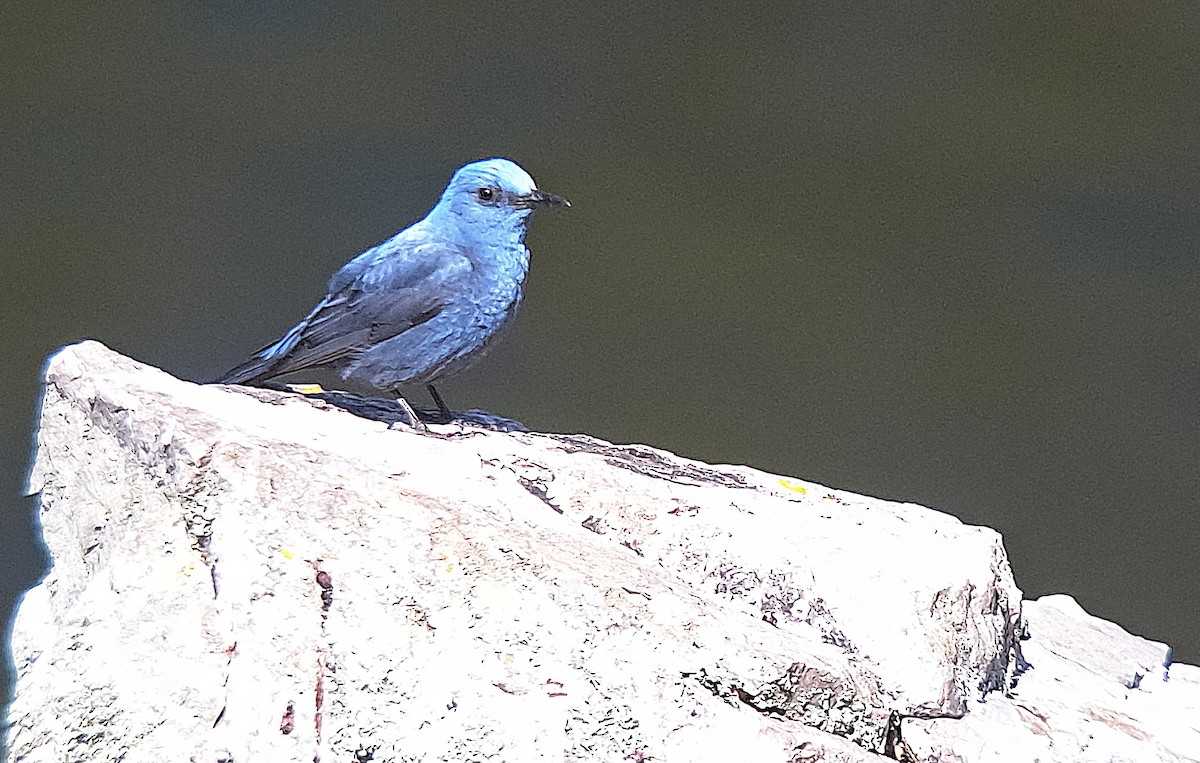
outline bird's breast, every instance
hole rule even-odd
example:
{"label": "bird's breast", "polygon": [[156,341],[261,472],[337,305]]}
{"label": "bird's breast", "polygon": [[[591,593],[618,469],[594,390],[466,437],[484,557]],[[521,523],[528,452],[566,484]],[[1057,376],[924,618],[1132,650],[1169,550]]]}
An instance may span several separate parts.
{"label": "bird's breast", "polygon": [[528,271],[529,251],[523,246],[514,246],[486,252],[474,261],[475,277],[473,287],[474,308],[482,328],[508,320],[516,309],[523,295],[524,282]]}

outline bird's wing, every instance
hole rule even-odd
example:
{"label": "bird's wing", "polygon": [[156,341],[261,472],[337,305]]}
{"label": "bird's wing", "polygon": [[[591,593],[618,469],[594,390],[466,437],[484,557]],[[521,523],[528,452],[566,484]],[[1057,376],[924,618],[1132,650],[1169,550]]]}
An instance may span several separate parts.
{"label": "bird's wing", "polygon": [[456,248],[440,242],[411,245],[401,235],[356,257],[331,278],[327,295],[308,316],[275,343],[262,349],[249,361],[230,371],[219,380],[224,383],[251,383],[293,371],[349,361],[370,347],[431,319],[443,309],[463,279],[468,278],[473,270],[470,260]]}

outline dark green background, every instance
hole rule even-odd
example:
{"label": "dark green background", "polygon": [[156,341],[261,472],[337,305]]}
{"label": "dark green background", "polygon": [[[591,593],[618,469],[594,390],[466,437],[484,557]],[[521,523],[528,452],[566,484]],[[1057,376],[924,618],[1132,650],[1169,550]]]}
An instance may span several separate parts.
{"label": "dark green background", "polygon": [[44,563],[31,528],[33,501],[16,497],[28,462],[40,362],[59,345],[89,336],[185,378],[206,380],[281,333],[308,310],[336,266],[424,214],[459,163],[491,155],[511,156],[576,206],[533,226],[533,265],[520,329],[485,366],[443,386],[452,406],[488,408],[539,429],[651,444],[709,461],[742,463],[886,498],[915,501],[1003,531],[1019,585],[1031,596],[1062,591],[1134,632],[1175,644],[1179,660],[1200,662],[1196,567],[1200,374],[1200,33],[1196,3],[1011,3],[929,8],[839,0],[751,10],[658,5],[473,4],[431,11],[230,3],[79,5],[6,3],[0,33],[0,240],[4,278],[1,608],[36,579]]}

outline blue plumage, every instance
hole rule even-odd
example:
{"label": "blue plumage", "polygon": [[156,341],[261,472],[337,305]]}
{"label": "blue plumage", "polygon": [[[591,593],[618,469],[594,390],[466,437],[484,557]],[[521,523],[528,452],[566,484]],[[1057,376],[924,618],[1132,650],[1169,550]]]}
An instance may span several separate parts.
{"label": "blue plumage", "polygon": [[431,384],[465,369],[485,355],[492,342],[516,316],[529,263],[529,252],[524,242],[529,216],[538,207],[570,206],[565,199],[539,191],[531,177],[518,165],[506,159],[491,159],[464,165],[453,176],[442,197],[426,217],[381,244],[358,255],[331,277],[326,296],[309,315],[280,339],[219,379],[221,383],[254,384],[288,372],[317,367],[333,368],[345,380],[388,391],[410,383],[427,384],[445,414],[449,414]]}

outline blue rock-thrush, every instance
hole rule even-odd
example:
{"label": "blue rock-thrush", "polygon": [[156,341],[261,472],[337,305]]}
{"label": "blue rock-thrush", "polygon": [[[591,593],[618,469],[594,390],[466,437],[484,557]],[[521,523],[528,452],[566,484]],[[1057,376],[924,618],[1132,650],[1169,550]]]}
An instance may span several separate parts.
{"label": "blue rock-thrush", "polygon": [[308,315],[281,338],[217,380],[221,383],[252,385],[288,372],[320,367],[334,369],[344,380],[395,393],[415,426],[422,426],[397,389],[406,384],[425,384],[445,419],[452,415],[432,383],[462,371],[484,356],[501,331],[516,318],[531,255],[524,242],[529,218],[535,208],[570,206],[564,198],[538,190],[532,177],[514,162],[504,159],[491,159],[464,165],[453,176],[437,204],[425,218],[354,258],[331,277],[326,295]]}

